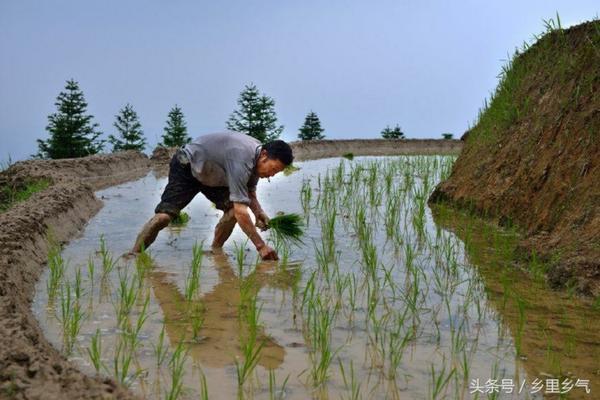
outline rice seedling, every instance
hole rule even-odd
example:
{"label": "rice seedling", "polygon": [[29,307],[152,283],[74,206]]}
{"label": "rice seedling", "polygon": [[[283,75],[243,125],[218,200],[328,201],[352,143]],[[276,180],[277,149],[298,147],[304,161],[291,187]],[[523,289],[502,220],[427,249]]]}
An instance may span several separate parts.
{"label": "rice seedling", "polygon": [[281,251],[281,256],[280,260],[278,264],[278,268],[285,269],[288,265],[290,253],[290,251],[288,247],[284,247]]}
{"label": "rice seedling", "polygon": [[444,397],[444,394],[449,381],[456,371],[453,367],[448,373],[446,370],[445,359],[443,359],[441,367],[439,371],[436,371],[433,363],[431,364],[430,369],[430,374],[431,382],[429,388],[429,398],[433,400]]}
{"label": "rice seedling", "polygon": [[[149,316],[148,312],[148,308],[150,300],[149,294],[147,294],[135,324],[129,324],[122,323],[117,325],[122,327],[123,333],[127,339],[130,347],[135,349],[139,346],[140,342],[140,335],[143,327],[147,320]],[[127,322],[127,319],[123,320]]]}
{"label": "rice seedling", "polygon": [[185,212],[181,211],[175,218],[171,219],[170,224],[171,226],[180,227],[184,226],[189,222],[190,218],[189,214]]}
{"label": "rice seedling", "polygon": [[82,282],[81,273],[81,268],[77,268],[76,273],[75,271],[74,291],[75,299],[78,303],[79,302],[83,294]]}
{"label": "rice seedling", "polygon": [[236,372],[238,388],[241,389],[258,364],[261,351],[264,346],[264,342],[259,343],[255,340],[249,339],[247,340],[243,340],[241,344],[242,355],[243,361],[241,362],[236,358],[234,361]]}
{"label": "rice seedling", "polygon": [[349,400],[361,400],[361,383],[358,379],[355,372],[354,365],[352,360],[350,361],[349,370],[347,373],[345,369],[341,360],[338,357],[339,366],[344,385],[349,394],[347,398]]}
{"label": "rice seedling", "polygon": [[252,276],[240,282],[240,303],[239,310],[240,323],[246,325],[246,331],[240,330],[240,344],[243,360],[241,363],[236,357],[235,362],[239,393],[242,393],[241,390],[249,376],[251,375],[259,361],[260,354],[265,342],[258,342],[258,331],[260,323],[260,316],[262,309],[262,305],[258,306],[258,298],[253,277]]}
{"label": "rice seedling", "polygon": [[103,278],[107,277],[111,273],[115,266],[117,261],[112,258],[112,256],[107,248],[105,239],[103,234],[100,237],[100,247],[99,252],[102,260]]}
{"label": "rice seedling", "polygon": [[55,297],[57,290],[64,275],[66,263],[62,256],[62,247],[50,237],[48,239],[49,246],[48,255],[48,263],[49,275],[47,283],[47,290],[49,299],[52,301]]}
{"label": "rice seedling", "polygon": [[[403,330],[404,326],[404,321],[407,315],[407,308],[401,313],[394,313],[394,318],[391,325],[392,329],[388,332],[387,339],[388,378],[392,380],[396,378],[397,372],[403,358],[404,350],[411,340],[415,338],[413,330]],[[384,351],[384,357],[386,352]]]}
{"label": "rice seedling", "polygon": [[143,371],[137,368],[131,373],[132,364],[134,360],[136,349],[128,346],[126,341],[119,339],[116,348],[113,358],[113,367],[112,371],[107,371],[113,375],[117,381],[126,386],[129,386]]}
{"label": "rice seedling", "polygon": [[87,267],[88,277],[89,277],[92,288],[93,288],[94,284],[95,270],[95,264],[93,259],[91,255],[88,258]]}
{"label": "rice seedling", "polygon": [[385,221],[384,222],[388,239],[390,239],[396,244],[402,244],[402,238],[399,232],[400,215],[401,205],[401,198],[397,196],[393,196],[386,204]]}
{"label": "rice seedling", "polygon": [[516,300],[518,312],[518,320],[516,333],[515,338],[515,348],[517,355],[522,355],[522,336],[526,320],[526,314],[525,316],[526,308],[526,303],[524,299],[517,295]]}
{"label": "rice seedling", "polygon": [[191,323],[192,331],[192,342],[200,342],[201,338],[199,333],[204,321],[204,311],[203,307],[201,303],[195,303],[191,308],[189,319]]}
{"label": "rice seedling", "polygon": [[354,154],[352,153],[346,153],[342,155],[342,157],[348,160],[352,161],[354,158]]}
{"label": "rice seedling", "polygon": [[244,266],[246,259],[246,245],[247,241],[240,245],[236,242],[234,242],[235,254],[236,258],[236,262],[238,269],[238,275],[241,280],[243,277],[243,272]]}
{"label": "rice seedling", "polygon": [[281,400],[285,398],[285,389],[290,376],[291,375],[287,375],[287,376],[278,390],[277,387],[276,378],[274,370],[269,370],[269,400]]}
{"label": "rice seedling", "polygon": [[97,328],[95,333],[91,338],[90,346],[86,349],[89,356],[90,360],[96,371],[96,373],[100,373],[100,369],[104,369],[106,368],[101,358],[102,354],[102,347],[100,330]]}
{"label": "rice seedling", "polygon": [[311,380],[315,388],[324,384],[329,379],[329,370],[334,358],[340,349],[334,350],[331,347],[331,331],[339,308],[335,307],[331,309],[324,303],[321,297],[317,297],[316,299],[308,303],[307,313],[306,322],[307,320],[308,341],[310,345],[309,357],[312,361],[310,371]]}
{"label": "rice seedling", "polygon": [[310,180],[303,180],[302,185],[300,192],[300,199],[302,208],[305,214],[306,214],[310,211],[311,205],[312,193],[312,189],[310,184]]}
{"label": "rice seedling", "polygon": [[327,262],[332,262],[336,259],[335,240],[335,234],[336,214],[335,210],[325,214],[321,221],[321,232],[323,256]]}
{"label": "rice seedling", "polygon": [[303,292],[302,304],[301,309],[304,310],[307,304],[312,301],[315,297],[316,285],[316,280],[317,272],[315,269],[311,274],[310,278],[308,279]]}
{"label": "rice seedling", "polygon": [[165,400],[175,400],[179,398],[183,390],[183,379],[185,372],[184,367],[188,355],[188,351],[184,346],[183,342],[179,342],[173,353],[169,362],[171,380],[169,389],[165,393]]}
{"label": "rice seedling", "polygon": [[206,378],[206,376],[201,368],[199,371],[200,375],[200,399],[203,400],[209,400],[208,390],[208,386]]}
{"label": "rice seedling", "polygon": [[161,331],[159,334],[158,340],[156,344],[152,343],[154,356],[156,361],[156,366],[160,367],[166,358],[168,350],[168,344],[165,343],[165,325],[163,324]]}
{"label": "rice seedling", "polygon": [[334,250],[332,254],[331,248],[322,240],[319,247],[314,241],[315,257],[320,274],[321,272],[325,277],[327,282],[331,281],[330,280],[330,263],[337,263],[338,259],[337,254]]}
{"label": "rice seedling", "polygon": [[66,354],[71,354],[78,335],[80,331],[85,315],[81,307],[79,300],[75,298],[74,290],[72,288],[70,282],[66,282],[61,288],[61,310],[60,319],[63,330],[63,334],[64,350]]}
{"label": "rice seedling", "polygon": [[425,235],[425,213],[427,197],[428,193],[424,187],[417,190],[414,196],[415,206],[413,210],[413,217],[412,221],[419,238],[423,238]]}
{"label": "rice seedling", "polygon": [[127,319],[138,297],[139,290],[138,281],[137,279],[130,279],[126,269],[125,272],[119,271],[119,285],[117,291],[119,301],[114,305],[117,318],[117,326],[121,326],[123,322]]}
{"label": "rice seedling", "polygon": [[185,292],[185,299],[189,302],[195,299],[198,294],[199,289],[200,285],[200,269],[202,261],[203,255],[202,249],[203,243],[202,241],[200,245],[196,244],[193,247],[192,251],[193,255],[190,270],[186,280],[184,294]]}
{"label": "rice seedling", "polygon": [[142,287],[146,274],[152,267],[152,259],[150,255],[142,245],[142,247],[140,252],[137,256],[135,260],[135,265],[138,281],[139,287]]}

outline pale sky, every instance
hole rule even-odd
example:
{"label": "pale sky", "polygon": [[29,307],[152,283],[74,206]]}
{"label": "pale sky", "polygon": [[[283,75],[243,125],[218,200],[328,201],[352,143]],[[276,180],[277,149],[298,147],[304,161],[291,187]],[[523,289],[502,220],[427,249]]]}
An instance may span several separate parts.
{"label": "pale sky", "polygon": [[526,40],[543,31],[543,19],[555,18],[557,10],[565,27],[598,17],[599,1],[572,0],[498,1],[241,1],[57,1],[0,0],[0,160],[23,159],[37,151],[36,138],[46,139],[47,116],[55,110],[54,101],[68,78],[76,79],[105,137],[114,132],[112,124],[119,109],[130,102],[139,115],[145,133],[152,148],[160,139],[169,109],[177,103],[183,109],[191,136],[222,130],[244,85],[253,82],[261,91],[275,99],[279,122],[285,126],[283,140],[294,140],[307,112],[315,111],[321,119],[327,138],[375,138],[385,126],[399,124],[409,138],[439,138],[444,131],[460,136],[474,120],[485,97],[494,90],[502,61]]}

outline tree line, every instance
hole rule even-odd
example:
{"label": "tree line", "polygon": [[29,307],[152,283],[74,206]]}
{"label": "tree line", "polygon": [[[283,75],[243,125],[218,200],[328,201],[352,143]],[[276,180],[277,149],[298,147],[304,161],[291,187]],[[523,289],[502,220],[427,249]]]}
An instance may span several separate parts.
{"label": "tree line", "polygon": [[[59,93],[55,103],[56,112],[48,116],[48,124],[45,128],[49,135],[46,140],[38,139],[38,152],[35,157],[52,159],[81,157],[98,153],[104,150],[107,143],[112,146],[112,151],[134,150],[143,151],[147,144],[138,115],[131,104],[127,103],[117,114],[113,126],[116,132],[109,135],[107,141],[100,138],[102,134],[97,123],[93,122],[93,116],[87,113],[87,104],[78,83],[71,79],[66,82],[65,90]],[[253,83],[245,86],[237,101],[238,108],[233,111],[226,123],[227,128],[250,135],[263,143],[279,138],[284,129],[283,125],[278,125],[275,110],[275,101],[270,97],[261,93]],[[159,146],[170,147],[179,147],[191,141],[181,107],[175,105],[168,113],[163,135]],[[298,138],[302,140],[321,140],[325,138],[320,119],[315,112],[311,111],[306,116],[303,124],[299,129]],[[401,139],[406,137],[397,124],[393,129],[388,126],[381,131],[381,137],[388,139]]]}

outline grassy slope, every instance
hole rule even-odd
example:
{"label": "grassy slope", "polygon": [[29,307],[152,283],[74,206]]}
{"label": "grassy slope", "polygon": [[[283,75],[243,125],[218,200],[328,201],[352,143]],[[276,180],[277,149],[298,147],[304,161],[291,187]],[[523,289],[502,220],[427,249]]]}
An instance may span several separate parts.
{"label": "grassy slope", "polygon": [[50,182],[44,178],[40,180],[34,180],[28,181],[17,187],[8,184],[0,186],[0,213],[6,211],[19,202],[25,201],[30,198],[33,194],[41,191],[45,189],[49,186]]}
{"label": "grassy slope", "polygon": [[502,223],[515,223],[524,232],[523,253],[536,252],[550,262],[549,276],[552,283],[575,285],[583,292],[600,294],[600,25],[600,21],[593,21],[564,30],[553,20],[547,24],[548,31],[531,46],[525,45],[503,69],[496,91],[484,105],[474,126],[463,137],[466,143],[449,179],[438,186],[430,201],[447,201],[497,219]]}

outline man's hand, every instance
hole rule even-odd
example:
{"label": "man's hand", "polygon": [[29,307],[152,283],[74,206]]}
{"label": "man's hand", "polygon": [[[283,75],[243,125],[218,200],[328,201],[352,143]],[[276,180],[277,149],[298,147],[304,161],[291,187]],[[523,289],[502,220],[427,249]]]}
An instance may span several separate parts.
{"label": "man's hand", "polygon": [[238,224],[255,246],[260,255],[263,260],[277,260],[278,258],[277,253],[263,241],[256,229],[248,213],[248,206],[242,203],[234,202],[234,215]]}
{"label": "man's hand", "polygon": [[263,261],[264,260],[278,260],[278,256],[276,251],[268,245],[264,244],[262,247],[258,248],[257,249]]}
{"label": "man's hand", "polygon": [[256,219],[256,223],[255,224],[261,231],[265,231],[270,228],[268,226],[270,219],[264,212],[262,212],[255,215]]}

